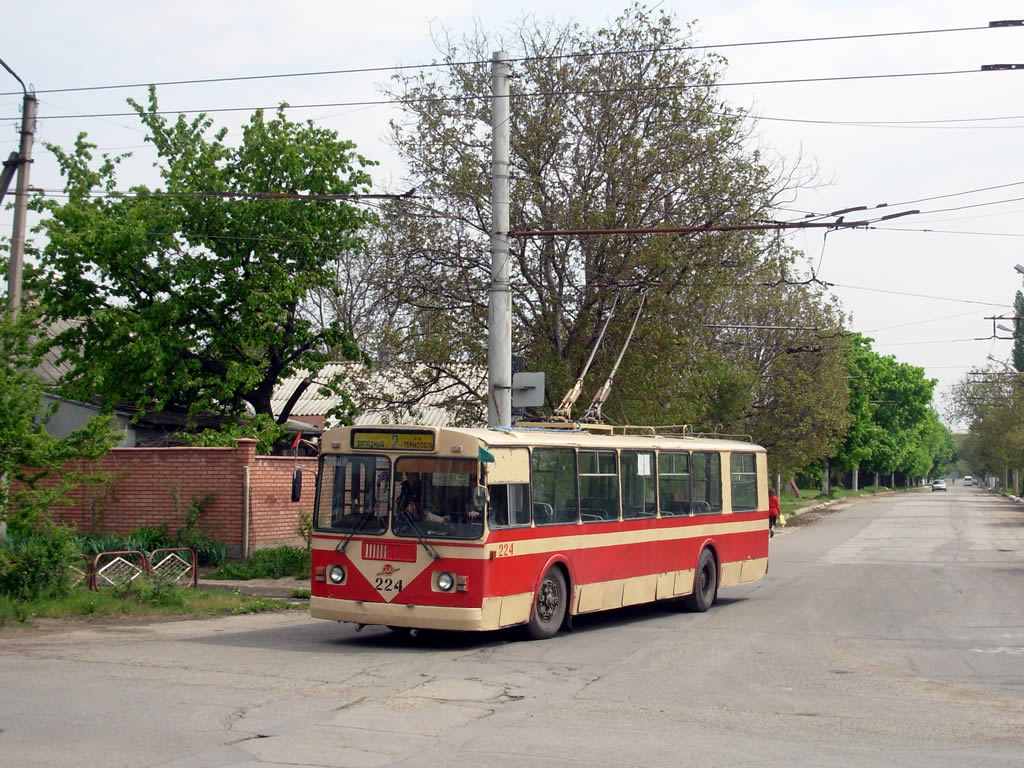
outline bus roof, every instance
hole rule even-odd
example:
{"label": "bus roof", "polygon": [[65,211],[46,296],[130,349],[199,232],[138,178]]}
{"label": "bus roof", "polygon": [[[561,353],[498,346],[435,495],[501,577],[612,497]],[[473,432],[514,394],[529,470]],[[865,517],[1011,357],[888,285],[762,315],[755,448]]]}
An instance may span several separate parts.
{"label": "bus roof", "polygon": [[405,431],[432,431],[449,439],[461,435],[478,440],[484,447],[549,446],[592,448],[691,450],[708,450],[742,452],[764,452],[764,447],[742,440],[672,434],[605,434],[573,429],[505,428],[500,429],[480,428],[434,427],[386,424],[372,425],[362,424],[354,427],[341,427],[323,433],[321,445],[329,443],[331,433],[345,429],[358,429]]}

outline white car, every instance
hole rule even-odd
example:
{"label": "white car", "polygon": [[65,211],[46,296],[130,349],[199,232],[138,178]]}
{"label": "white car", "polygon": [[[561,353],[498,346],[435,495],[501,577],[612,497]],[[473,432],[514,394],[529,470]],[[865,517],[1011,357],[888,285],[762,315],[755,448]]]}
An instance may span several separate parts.
{"label": "white car", "polygon": [[974,482],[972,476],[968,475],[966,475],[963,482],[965,487],[966,486],[973,486]]}
{"label": "white car", "polygon": [[946,491],[947,487],[944,479],[938,479],[932,482],[931,487],[932,492],[937,491]]}

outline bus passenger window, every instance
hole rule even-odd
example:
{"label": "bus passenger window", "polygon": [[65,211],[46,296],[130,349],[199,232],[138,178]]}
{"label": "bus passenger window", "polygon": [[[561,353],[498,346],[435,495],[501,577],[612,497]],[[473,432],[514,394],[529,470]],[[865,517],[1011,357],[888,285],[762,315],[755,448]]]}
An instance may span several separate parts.
{"label": "bus passenger window", "polygon": [[528,526],[531,519],[527,503],[528,493],[528,484],[495,484],[489,486],[490,501],[488,511],[488,523],[491,529],[521,526]]}
{"label": "bus passenger window", "polygon": [[695,452],[692,457],[693,461],[692,485],[693,514],[718,514],[722,512],[721,457],[719,453],[699,453]]}
{"label": "bus passenger window", "polygon": [[730,456],[732,512],[752,512],[757,510],[757,476],[755,456],[751,453],[734,453]]}
{"label": "bus passenger window", "polygon": [[[535,448],[532,453],[531,463],[533,500],[535,513],[540,505],[546,505],[540,509],[551,510],[550,524],[576,523],[578,519],[576,452],[570,448]],[[537,525],[545,524],[537,514]]]}
{"label": "bus passenger window", "polygon": [[663,517],[686,516],[691,515],[690,456],[687,452],[661,452],[658,457],[658,481],[660,512]]}
{"label": "bus passenger window", "polygon": [[616,455],[614,451],[601,451],[579,450],[579,481],[581,500],[581,518],[585,522],[619,519],[619,492],[616,471]]}
{"label": "bus passenger window", "polygon": [[621,475],[623,518],[628,519],[656,516],[654,465],[654,452],[622,451],[620,459],[620,471]]}

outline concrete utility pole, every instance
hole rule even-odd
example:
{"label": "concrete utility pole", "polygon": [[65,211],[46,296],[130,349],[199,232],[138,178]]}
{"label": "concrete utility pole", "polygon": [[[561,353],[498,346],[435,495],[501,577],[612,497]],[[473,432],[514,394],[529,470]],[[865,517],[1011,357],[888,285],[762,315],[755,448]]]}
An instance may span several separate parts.
{"label": "concrete utility pole", "polygon": [[[17,314],[21,306],[22,280],[24,254],[28,187],[37,103],[36,97],[25,90],[23,101],[23,110],[20,145],[20,150],[17,160],[17,178],[10,262],[8,273],[8,307],[13,316]],[[4,63],[5,68],[21,82],[17,75]]]}
{"label": "concrete utility pole", "polygon": [[499,50],[492,55],[492,167],[491,204],[492,216],[491,237],[492,279],[489,294],[488,353],[488,423],[490,427],[511,426],[511,296],[509,276],[509,162],[510,156],[509,53]]}

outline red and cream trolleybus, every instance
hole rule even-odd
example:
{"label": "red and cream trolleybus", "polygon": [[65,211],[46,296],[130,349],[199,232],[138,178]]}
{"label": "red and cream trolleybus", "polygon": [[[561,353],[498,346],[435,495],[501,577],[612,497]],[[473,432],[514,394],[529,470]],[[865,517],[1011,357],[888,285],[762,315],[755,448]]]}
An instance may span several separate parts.
{"label": "red and cream trolleybus", "polygon": [[488,630],[523,624],[533,638],[549,637],[568,625],[574,615],[660,600],[679,599],[696,611],[708,610],[721,588],[757,580],[767,572],[769,539],[766,453],[763,448],[741,440],[708,439],[643,427],[593,432],[578,428],[464,429],[382,425],[336,428],[322,435],[314,514],[311,615],[316,618],[409,629]]}

